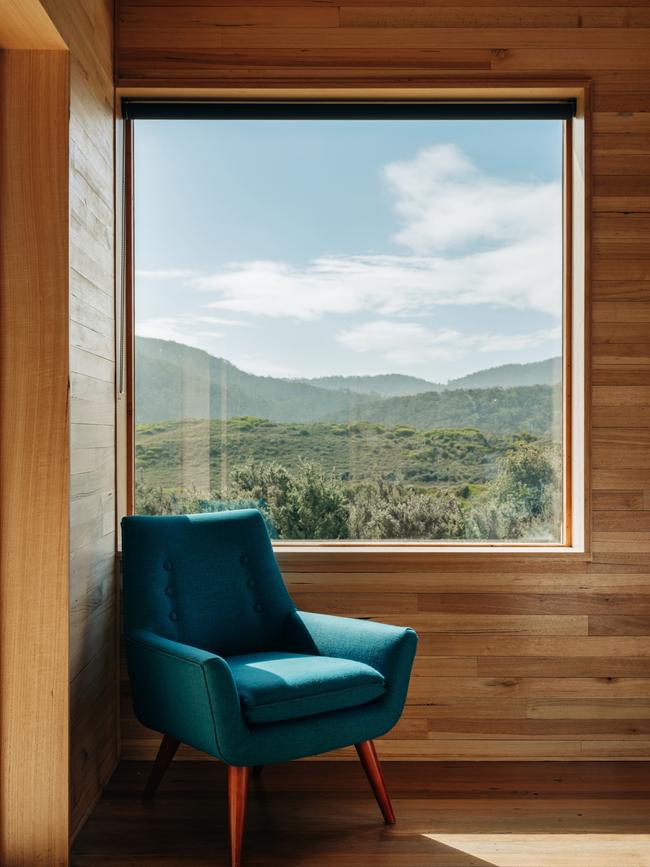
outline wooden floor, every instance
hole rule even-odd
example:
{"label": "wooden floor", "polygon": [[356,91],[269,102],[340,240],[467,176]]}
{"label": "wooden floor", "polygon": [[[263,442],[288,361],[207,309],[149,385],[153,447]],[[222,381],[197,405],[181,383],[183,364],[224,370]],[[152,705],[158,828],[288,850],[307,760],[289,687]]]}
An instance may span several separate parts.
{"label": "wooden floor", "polygon": [[[268,865],[304,865],[310,867],[536,867],[643,867],[650,864],[650,762],[386,763],[384,768],[399,823],[390,829],[384,826],[361,769],[356,763],[330,762],[271,766],[251,782],[245,844],[244,867]],[[140,797],[149,764],[123,761],[76,843],[72,860],[74,867],[107,865],[126,867],[218,867],[228,865],[224,767],[210,762],[175,762],[152,804],[144,804]]]}

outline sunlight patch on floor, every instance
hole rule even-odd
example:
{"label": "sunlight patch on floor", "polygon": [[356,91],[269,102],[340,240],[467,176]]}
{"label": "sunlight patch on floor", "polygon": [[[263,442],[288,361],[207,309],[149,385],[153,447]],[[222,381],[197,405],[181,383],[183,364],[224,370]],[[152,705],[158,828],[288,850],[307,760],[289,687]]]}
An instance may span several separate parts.
{"label": "sunlight patch on floor", "polygon": [[426,833],[424,837],[465,853],[495,867],[650,867],[650,834],[598,834],[594,833],[576,834],[450,834]]}

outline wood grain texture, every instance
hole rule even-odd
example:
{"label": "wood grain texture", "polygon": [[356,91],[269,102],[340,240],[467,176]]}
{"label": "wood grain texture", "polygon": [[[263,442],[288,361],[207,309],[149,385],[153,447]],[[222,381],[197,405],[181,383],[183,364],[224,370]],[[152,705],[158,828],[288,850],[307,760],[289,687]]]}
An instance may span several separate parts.
{"label": "wood grain texture", "polygon": [[[384,773],[398,820],[394,828],[385,828],[359,764],[329,763],[299,763],[265,767],[262,777],[250,779],[243,864],[258,867],[283,864],[310,867],[489,867],[639,867],[650,862],[648,815],[650,799],[647,764],[639,762],[385,763]],[[161,785],[160,796],[153,805],[141,802],[141,788],[148,769],[145,763],[122,762],[89,823],[79,837],[72,856],[73,867],[160,867],[225,867],[228,863],[226,767],[213,763],[176,762]]]}
{"label": "wood grain texture", "polygon": [[38,0],[2,0],[0,7],[0,49],[29,50],[66,50],[66,44]]}
{"label": "wood grain texture", "polygon": [[[404,719],[392,734],[376,743],[381,759],[606,758],[608,754],[649,759],[650,687],[650,438],[650,256],[647,245],[650,209],[650,20],[645,0],[591,2],[587,5],[557,0],[374,0],[260,0],[234,8],[229,0],[121,0],[118,14],[117,79],[123,90],[181,88],[197,96],[203,88],[262,89],[269,93],[282,88],[403,88],[482,84],[530,86],[590,78],[593,126],[587,146],[591,159],[593,250],[591,261],[590,355],[593,383],[593,412],[590,418],[593,558],[475,555],[332,557],[326,569],[321,556],[284,554],[279,558],[290,590],[302,608],[412,625],[420,631],[421,641]],[[132,717],[125,681],[122,730],[125,757],[152,758],[158,737],[142,729]],[[200,758],[183,749],[180,758]]]}
{"label": "wood grain texture", "polygon": [[68,55],[63,50],[0,51],[0,286],[0,638],[0,863],[8,867],[42,864],[63,867],[68,863],[68,568],[69,546],[68,517],[69,477],[68,406]]}
{"label": "wood grain texture", "polygon": [[118,754],[117,620],[117,585],[115,565],[115,352],[114,223],[113,0],[88,0],[81,5],[63,0],[44,0],[45,8],[70,49],[70,155],[68,168],[70,207],[69,343],[70,349],[70,653],[71,833],[76,833],[115,766]]}

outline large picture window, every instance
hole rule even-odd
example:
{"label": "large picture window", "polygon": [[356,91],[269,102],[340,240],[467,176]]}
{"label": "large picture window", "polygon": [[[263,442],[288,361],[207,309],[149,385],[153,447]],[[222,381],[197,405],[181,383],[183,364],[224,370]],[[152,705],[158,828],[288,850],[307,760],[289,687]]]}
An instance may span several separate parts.
{"label": "large picture window", "polygon": [[551,111],[437,113],[359,112],[338,116],[336,109],[278,112],[266,105],[263,111],[209,112],[159,118],[156,111],[133,112],[134,208],[134,511],[145,514],[197,513],[253,506],[261,510],[272,537],[279,540],[566,544],[568,521],[570,310],[567,270],[566,105]]}

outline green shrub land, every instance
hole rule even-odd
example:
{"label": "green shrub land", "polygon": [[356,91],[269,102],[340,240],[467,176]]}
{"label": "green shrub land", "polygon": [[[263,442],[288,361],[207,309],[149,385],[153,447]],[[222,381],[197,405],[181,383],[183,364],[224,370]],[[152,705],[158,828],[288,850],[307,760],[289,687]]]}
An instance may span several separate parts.
{"label": "green shrub land", "polygon": [[499,539],[558,540],[559,534],[560,459],[557,444],[561,430],[561,367],[559,358],[528,364],[499,366],[444,384],[397,374],[300,380],[255,376],[239,369],[226,360],[176,342],[138,337],[136,341],[136,511],[147,514],[182,514],[248,507],[260,508],[272,536],[289,539]]}
{"label": "green shrub land", "polygon": [[272,537],[292,539],[523,539],[544,541],[558,539],[559,452],[550,442],[529,434],[509,435],[483,433],[475,429],[427,430],[367,422],[291,424],[250,417],[224,420],[194,420],[138,425],[136,435],[136,511],[142,514],[182,514],[251,507],[261,510]]}

